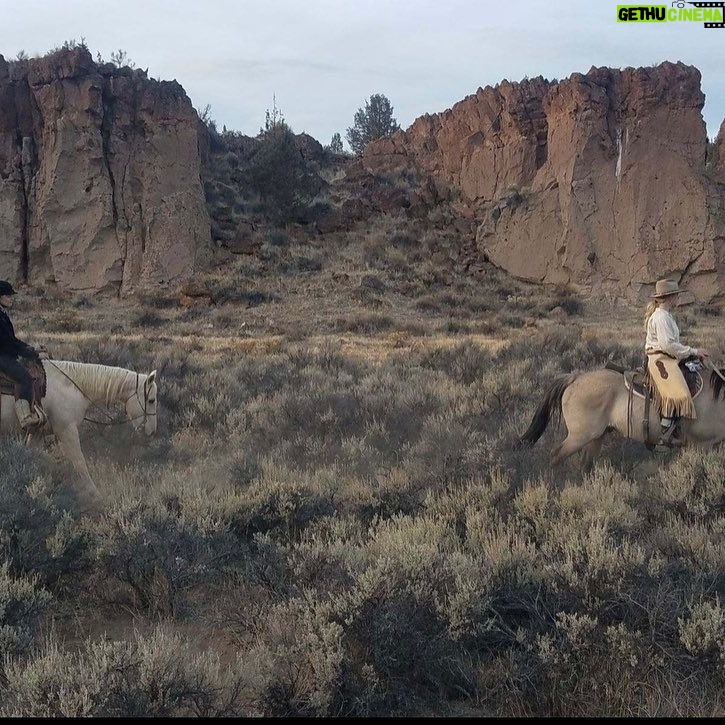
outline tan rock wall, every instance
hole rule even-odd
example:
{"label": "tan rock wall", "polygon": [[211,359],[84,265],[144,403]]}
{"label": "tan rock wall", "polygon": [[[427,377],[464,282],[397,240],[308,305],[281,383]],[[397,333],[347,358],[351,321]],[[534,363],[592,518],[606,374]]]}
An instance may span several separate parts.
{"label": "tan rock wall", "polygon": [[209,225],[201,183],[197,116],[182,88],[177,83],[148,80],[143,72],[96,65],[85,49],[75,49],[41,59],[9,64],[0,59],[0,276],[32,283],[54,282],[67,291],[130,293],[136,289],[178,283],[192,274],[197,249],[209,242]]}
{"label": "tan rock wall", "polygon": [[516,276],[541,282],[572,283],[590,289],[637,298],[647,295],[656,279],[668,275],[680,278],[697,300],[709,300],[721,296],[724,284],[722,203],[715,173],[705,173],[707,138],[701,112],[704,101],[697,68],[665,62],[657,67],[619,70],[596,69],[553,84],[539,79],[484,88],[443,113],[418,119],[406,132],[368,146],[362,159],[369,170],[378,171],[390,166],[413,165],[431,180],[441,197],[461,196],[479,222],[477,241],[480,252]]}

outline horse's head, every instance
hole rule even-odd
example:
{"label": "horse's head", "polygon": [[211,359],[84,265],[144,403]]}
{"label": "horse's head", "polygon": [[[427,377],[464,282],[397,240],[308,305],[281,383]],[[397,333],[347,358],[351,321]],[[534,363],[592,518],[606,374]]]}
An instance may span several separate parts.
{"label": "horse's head", "polygon": [[126,414],[133,426],[135,431],[142,431],[149,437],[155,435],[157,428],[157,414],[158,408],[157,395],[158,391],[156,379],[157,371],[155,370],[147,375],[137,374],[135,384],[135,390],[125,402]]}

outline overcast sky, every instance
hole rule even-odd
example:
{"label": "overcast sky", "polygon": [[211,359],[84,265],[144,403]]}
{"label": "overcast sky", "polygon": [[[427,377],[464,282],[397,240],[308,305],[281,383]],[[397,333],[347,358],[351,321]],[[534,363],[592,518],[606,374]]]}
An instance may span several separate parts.
{"label": "overcast sky", "polygon": [[725,115],[725,29],[705,29],[701,23],[616,23],[616,0],[301,0],[33,0],[0,0],[0,53],[11,60],[21,49],[32,55],[42,53],[68,39],[84,37],[94,56],[99,52],[106,58],[119,47],[152,77],[179,80],[197,109],[209,104],[218,125],[256,135],[275,94],[278,106],[295,132],[307,131],[325,144],[336,130],[344,136],[355,112],[372,93],[385,93],[392,101],[398,121],[405,128],[421,113],[442,111],[483,85],[541,75],[559,79],[595,66],[627,67],[679,60],[699,67],[706,99],[704,114],[710,137],[715,135]]}

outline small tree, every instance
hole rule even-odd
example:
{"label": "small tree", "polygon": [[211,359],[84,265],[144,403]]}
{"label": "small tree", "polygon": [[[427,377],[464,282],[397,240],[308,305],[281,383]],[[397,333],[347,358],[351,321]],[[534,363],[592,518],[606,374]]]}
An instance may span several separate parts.
{"label": "small tree", "polygon": [[135,64],[128,56],[126,50],[121,49],[112,52],[110,56],[110,60],[116,67],[120,68],[124,67],[135,68]]}
{"label": "small tree", "polygon": [[337,154],[342,154],[344,151],[343,145],[340,133],[335,132],[332,137],[329,148],[332,153]]}
{"label": "small tree", "polygon": [[297,147],[295,135],[286,122],[281,111],[276,105],[276,98],[273,98],[273,109],[265,111],[265,128],[260,130],[258,137],[259,142],[252,159],[249,171],[253,187],[260,195],[266,208],[266,212],[278,223],[284,223],[295,220],[303,213],[319,190],[320,184],[319,179],[305,161]]}
{"label": "small tree", "polygon": [[214,134],[218,133],[217,129],[216,122],[211,115],[211,104],[207,104],[201,111],[197,110],[197,114],[199,119],[207,128],[210,133]]}
{"label": "small tree", "polygon": [[382,94],[373,94],[365,104],[365,108],[359,108],[354,117],[354,125],[347,129],[346,138],[354,153],[360,154],[368,143],[376,139],[386,137],[401,129],[393,115],[393,108],[388,98]]}
{"label": "small tree", "polygon": [[291,130],[285,120],[282,111],[276,105],[276,95],[273,93],[273,107],[271,111],[268,108],[265,113],[265,124],[264,128],[260,129],[259,136],[260,138],[269,133],[281,129]]}

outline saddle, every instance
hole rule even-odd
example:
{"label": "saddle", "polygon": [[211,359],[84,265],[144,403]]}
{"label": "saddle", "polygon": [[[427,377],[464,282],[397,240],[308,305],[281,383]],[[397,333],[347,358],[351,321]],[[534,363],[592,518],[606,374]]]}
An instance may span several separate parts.
{"label": "saddle", "polygon": [[[651,450],[655,447],[649,438],[649,411],[654,398],[654,392],[646,365],[632,370],[610,361],[606,363],[605,368],[622,374],[624,385],[629,394],[629,405],[630,411],[632,398],[636,396],[645,400],[645,410],[642,422],[644,442],[647,448]],[[704,382],[700,371],[701,365],[692,366],[693,358],[689,358],[679,362],[679,367],[682,372],[693,400],[700,394],[704,386]],[[631,412],[628,416],[628,426],[630,425],[631,417]]]}
{"label": "saddle", "polygon": [[[642,368],[638,368],[634,370],[622,370],[625,388],[632,391],[636,397],[644,398],[647,394],[652,397],[652,391],[649,385],[647,372]],[[699,395],[703,388],[703,379],[699,371],[695,370],[691,370],[682,363],[679,366],[682,372],[690,393],[693,399]],[[607,364],[608,369],[614,369]]]}
{"label": "saddle", "polygon": [[[47,383],[45,370],[42,363],[32,360],[24,360],[22,363],[32,380],[32,400],[30,404],[40,406],[41,400],[45,397],[47,390]],[[17,381],[0,371],[0,394],[14,397],[17,400],[20,396],[20,385]]]}

